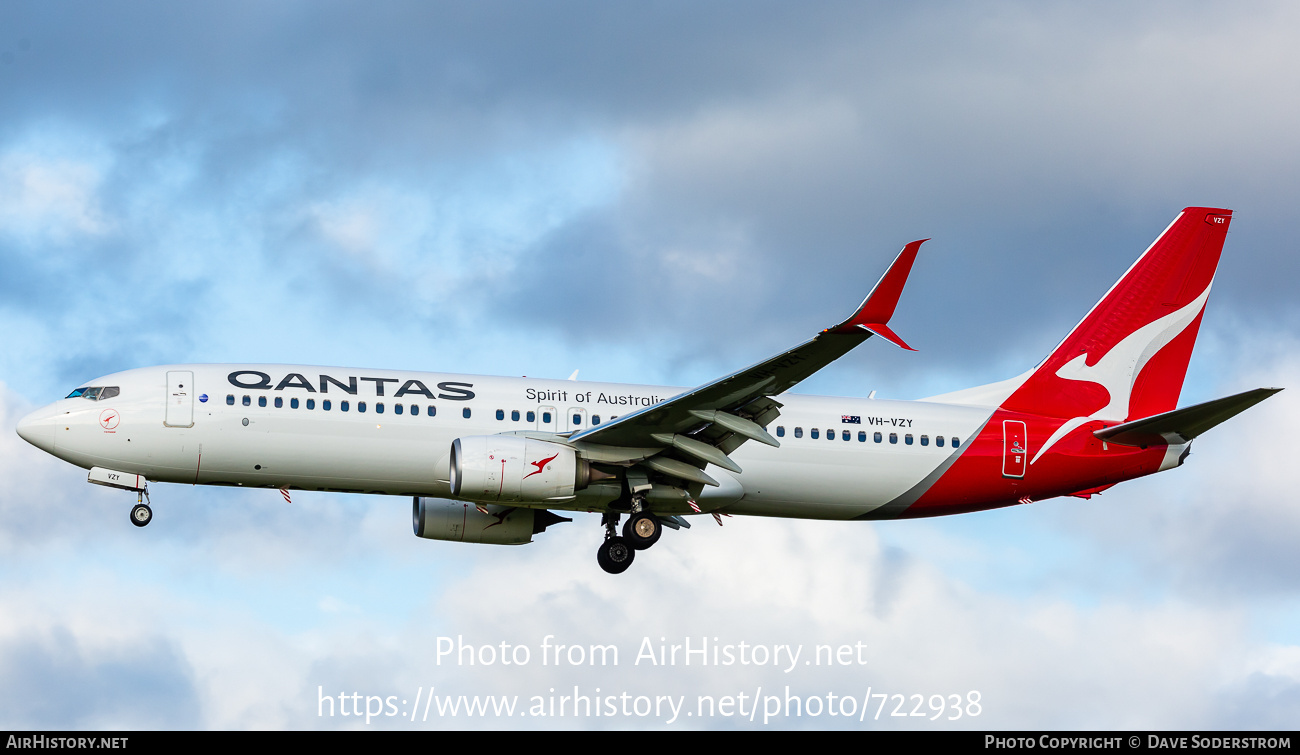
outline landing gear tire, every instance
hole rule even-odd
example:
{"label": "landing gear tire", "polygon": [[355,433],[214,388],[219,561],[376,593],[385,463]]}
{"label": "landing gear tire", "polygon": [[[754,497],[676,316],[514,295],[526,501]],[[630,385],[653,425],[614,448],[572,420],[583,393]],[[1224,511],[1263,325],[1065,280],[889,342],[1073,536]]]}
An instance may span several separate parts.
{"label": "landing gear tire", "polygon": [[645,550],[654,545],[662,535],[663,527],[657,516],[652,513],[643,511],[632,515],[623,527],[623,537],[637,550]]}
{"label": "landing gear tire", "polygon": [[149,524],[152,519],[152,512],[149,506],[144,504],[137,504],[131,509],[130,517],[132,524],[138,527],[143,527]]}
{"label": "landing gear tire", "polygon": [[626,539],[619,537],[605,539],[598,549],[597,560],[602,569],[611,574],[619,574],[626,570],[634,560],[635,549]]}

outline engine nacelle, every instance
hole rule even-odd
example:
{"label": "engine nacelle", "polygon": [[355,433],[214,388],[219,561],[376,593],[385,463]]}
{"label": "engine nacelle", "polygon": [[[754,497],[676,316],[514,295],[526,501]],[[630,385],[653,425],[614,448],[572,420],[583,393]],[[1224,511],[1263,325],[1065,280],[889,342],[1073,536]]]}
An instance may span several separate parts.
{"label": "engine nacelle", "polygon": [[544,502],[570,499],[588,484],[592,474],[589,463],[579,458],[575,449],[564,445],[513,435],[459,437],[453,442],[450,455],[450,479],[452,494],[459,498],[482,502]]}
{"label": "engine nacelle", "polygon": [[492,505],[485,507],[489,513],[482,513],[471,503],[432,498],[414,497],[413,502],[413,527],[415,535],[428,539],[487,544],[519,545],[531,542],[533,535],[543,531],[550,525],[571,520],[548,511]]}

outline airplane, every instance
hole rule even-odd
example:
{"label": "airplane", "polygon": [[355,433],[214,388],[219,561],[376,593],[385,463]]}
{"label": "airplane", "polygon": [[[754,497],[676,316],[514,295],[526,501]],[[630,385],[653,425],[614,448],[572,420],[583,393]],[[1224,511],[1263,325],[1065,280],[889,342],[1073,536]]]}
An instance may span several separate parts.
{"label": "airplane", "polygon": [[889,325],[923,239],[907,244],[852,316],[787,351],[695,388],[330,367],[190,364],[133,369],[95,379],[19,421],[18,435],[42,450],[89,470],[88,481],[137,493],[129,520],[138,527],[150,523],[149,482],[280,489],[377,494],[411,498],[413,531],[421,538],[490,544],[523,544],[556,523],[573,521],[557,512],[600,513],[604,534],[596,559],[607,573],[621,573],[667,529],[689,528],[691,516],[722,514],[831,520],[885,520],[966,513],[1066,496],[1088,498],[1120,482],[1182,465],[1196,437],[1282,389],[1261,388],[1183,408],[1176,406],[1232,215],[1227,209],[1188,206],[1039,365],[1009,380],[914,401],[797,395],[789,390],[873,336],[911,350]]}

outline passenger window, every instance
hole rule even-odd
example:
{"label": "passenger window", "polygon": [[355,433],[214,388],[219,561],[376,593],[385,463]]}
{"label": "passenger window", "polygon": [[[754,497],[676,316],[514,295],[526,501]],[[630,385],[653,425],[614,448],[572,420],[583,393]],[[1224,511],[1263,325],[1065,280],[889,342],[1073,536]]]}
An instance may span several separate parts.
{"label": "passenger window", "polygon": [[427,416],[432,417],[436,415],[436,409],[434,405],[429,405],[427,408]]}
{"label": "passenger window", "polygon": [[951,439],[951,446],[954,448],[958,448],[960,444],[958,438],[954,436]]}
{"label": "passenger window", "polygon": [[332,407],[331,400],[327,399],[322,401],[322,409],[325,411],[330,411]]}
{"label": "passenger window", "polygon": [[471,409],[467,407],[462,409],[463,418],[469,419],[471,416]]}
{"label": "passenger window", "polygon": [[299,398],[293,397],[290,401],[290,407],[293,409],[299,409]]}
{"label": "passenger window", "polygon": [[937,447],[943,447],[945,444],[945,440],[943,436],[936,436],[935,443]]}
{"label": "passenger window", "polygon": [[836,438],[836,433],[834,429],[828,429],[826,436],[828,440],[834,441]]}
{"label": "passenger window", "polygon": [[920,446],[929,446],[929,440],[928,435],[920,435]]}
{"label": "passenger window", "polygon": [[384,412],[384,402],[376,402],[375,407],[375,412],[381,414]]}
{"label": "passenger window", "polygon": [[803,429],[800,427],[794,427],[794,438],[801,438],[803,435]]}
{"label": "passenger window", "polygon": [[785,437],[785,430],[783,426],[778,426],[776,430],[776,437]]}
{"label": "passenger window", "polygon": [[905,435],[905,445],[913,445],[913,435],[909,433]]}
{"label": "passenger window", "polygon": [[810,439],[819,439],[820,435],[819,433],[819,429],[813,427],[810,431]]}
{"label": "passenger window", "polygon": [[235,405],[235,396],[232,394],[228,394],[226,401],[226,405]]}
{"label": "passenger window", "polygon": [[858,438],[859,442],[866,442],[867,438],[867,435],[865,431],[859,431]]}
{"label": "passenger window", "polygon": [[419,416],[419,406],[416,404],[412,404],[409,408],[410,415],[415,416]]}
{"label": "passenger window", "polygon": [[517,410],[511,410],[511,420],[516,422],[520,420],[520,412]]}
{"label": "passenger window", "polygon": [[898,440],[898,436],[897,433],[890,433],[889,438],[889,442],[892,444],[897,444]]}
{"label": "passenger window", "polygon": [[577,426],[581,424],[581,414],[572,414],[572,425]]}
{"label": "passenger window", "polygon": [[310,398],[306,400],[306,407],[309,411],[315,409],[315,400]]}
{"label": "passenger window", "polygon": [[851,438],[851,434],[849,430],[842,430],[841,435],[843,441],[850,441]]}
{"label": "passenger window", "polygon": [[526,421],[530,423],[534,422],[536,416],[534,411],[528,411],[525,416],[526,416]]}
{"label": "passenger window", "polygon": [[873,438],[875,443],[882,443],[883,439],[882,433],[877,431],[874,434]]}
{"label": "passenger window", "polygon": [[283,397],[275,397],[274,404],[275,408],[283,408]]}
{"label": "passenger window", "polygon": [[599,415],[593,415],[592,418],[592,425],[599,425],[601,420]]}
{"label": "passenger window", "polygon": [[504,411],[498,408],[495,413],[496,419],[500,421],[504,420],[505,416]]}
{"label": "passenger window", "polygon": [[403,407],[400,403],[395,405],[394,410],[394,414],[401,415],[403,412]]}
{"label": "passenger window", "polygon": [[542,412],[542,424],[550,424],[552,420],[552,416],[550,412]]}
{"label": "passenger window", "polygon": [[364,413],[366,410],[366,402],[362,401],[357,403],[357,411],[360,413]]}
{"label": "passenger window", "polygon": [[258,406],[264,408],[267,406],[267,400],[266,396],[258,396]]}
{"label": "passenger window", "polygon": [[251,397],[245,394],[242,398],[242,406],[251,406]]}
{"label": "passenger window", "polygon": [[348,412],[350,407],[350,402],[346,400],[340,401],[340,410],[343,412]]}

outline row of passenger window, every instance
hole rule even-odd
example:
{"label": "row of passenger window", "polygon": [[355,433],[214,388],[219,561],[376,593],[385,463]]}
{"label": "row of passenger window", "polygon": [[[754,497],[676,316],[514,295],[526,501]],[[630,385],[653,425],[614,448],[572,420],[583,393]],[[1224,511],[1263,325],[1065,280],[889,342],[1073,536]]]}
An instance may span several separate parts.
{"label": "row of passenger window", "polygon": [[[571,427],[577,427],[583,423],[583,417],[581,413],[574,413],[571,417]],[[541,421],[543,425],[549,425],[552,421],[553,416],[550,411],[541,411]],[[524,415],[524,420],[530,423],[535,422],[537,414],[533,411],[527,411]],[[521,421],[521,412],[517,410],[510,410],[510,420],[516,422]],[[499,421],[504,421],[506,417],[506,411],[498,408],[495,413],[495,418]],[[594,426],[601,423],[601,415],[592,415],[590,423]],[[611,420],[616,419],[618,415],[610,416]]]}
{"label": "row of passenger window", "polygon": [[[312,397],[301,401],[297,396],[288,399],[288,408],[297,409],[304,407],[308,410],[316,410],[318,401]],[[392,405],[393,413],[399,415],[407,413],[413,416],[421,414],[420,404],[405,405],[398,403]],[[338,401],[338,411],[347,412],[352,410],[351,402],[347,400]],[[319,402],[321,410],[330,411],[334,408],[331,399],[323,399]],[[275,408],[284,408],[286,399],[276,396],[270,401]],[[375,402],[373,406],[374,412],[380,414],[385,412],[385,402]],[[268,396],[257,396],[256,400],[258,407],[268,407]],[[368,407],[366,401],[358,401],[355,408],[358,413],[365,413]],[[244,406],[251,406],[253,402],[252,396],[243,395],[240,403]],[[426,406],[426,412],[429,417],[436,416],[436,407],[431,404]],[[234,394],[227,394],[226,405],[236,405],[236,399]],[[471,410],[467,406],[462,413],[465,418],[471,418]]]}
{"label": "row of passenger window", "polygon": [[[290,397],[287,402],[290,409],[304,408],[311,411],[317,409],[317,400],[312,398],[301,399],[297,397]],[[413,416],[420,415],[420,404],[403,405],[399,403],[392,405],[392,412],[397,415],[408,413]],[[524,417],[526,422],[533,423],[537,418],[537,412],[531,411],[521,414],[520,410],[512,410],[509,415],[512,421],[519,421]],[[552,411],[541,411],[541,421],[545,426],[553,421]],[[334,405],[330,399],[321,399],[319,408],[324,411],[331,411]],[[349,412],[352,408],[350,400],[338,401],[338,411]],[[283,397],[277,396],[269,400],[275,408],[283,408],[286,402]],[[256,396],[257,407],[268,407],[268,396]],[[244,406],[252,406],[254,397],[244,394],[239,402]],[[374,402],[373,407],[374,412],[380,414],[385,412],[385,402]],[[367,412],[367,401],[358,401],[355,408],[358,413]],[[436,417],[436,407],[430,404],[424,408],[428,417]],[[582,425],[582,415],[575,413],[571,417],[573,426]],[[232,406],[236,404],[236,396],[228,393],[225,404]],[[497,420],[504,421],[507,413],[499,408],[495,413]],[[472,417],[471,407],[463,407],[462,416],[467,419]],[[601,421],[600,415],[592,415],[592,425],[599,425]]]}
{"label": "row of passenger window", "polygon": [[[288,403],[290,409],[298,409],[303,405],[308,410],[315,410],[318,402],[313,398],[301,400],[297,397],[290,397]],[[393,413],[397,415],[408,413],[413,416],[420,415],[420,406],[416,404],[405,405],[398,403],[392,405]],[[531,424],[537,420],[537,413],[533,411],[522,413],[518,410],[510,410],[510,420],[516,422],[523,420]],[[549,425],[552,421],[552,413],[544,410],[541,414],[542,425]],[[324,411],[331,411],[333,407],[331,399],[322,399],[319,407]],[[338,411],[347,412],[351,410],[350,400],[341,400]],[[582,414],[576,413],[571,416],[572,426],[582,425]],[[283,397],[277,396],[271,399],[275,408],[282,408],[285,402]],[[357,401],[356,408],[357,413],[366,413],[367,401]],[[374,410],[378,415],[385,412],[385,402],[375,402]],[[920,446],[930,446],[930,436],[923,434],[919,436]],[[268,407],[268,396],[257,396],[257,406]],[[934,436],[934,446],[945,447],[945,436]],[[904,445],[914,445],[914,437],[910,432],[903,436]],[[851,430],[841,430],[840,436],[843,441],[850,441],[852,437]],[[426,408],[427,417],[436,417],[436,407],[430,403]],[[811,428],[808,435],[812,439],[820,439],[820,428]],[[505,410],[497,409],[494,414],[498,421],[504,421],[506,416]],[[796,438],[801,438],[805,435],[802,427],[795,427],[792,434]],[[826,438],[833,441],[837,438],[835,429],[826,429]],[[253,398],[244,394],[240,402],[244,406],[251,406]],[[884,443],[882,432],[876,431],[873,435],[874,443]],[[889,444],[899,443],[899,433],[889,433]],[[867,442],[867,431],[857,431],[858,442]],[[227,394],[226,405],[235,405],[237,397],[233,394]],[[601,423],[601,415],[592,415],[590,423],[594,426]],[[785,426],[777,426],[776,437],[784,437],[786,432]],[[462,416],[468,420],[472,415],[470,407],[463,407]],[[959,448],[960,440],[953,435],[950,439],[952,448]],[[617,419],[617,414],[610,419]]]}
{"label": "row of passenger window", "polygon": [[[840,438],[844,441],[850,441],[852,437],[851,431],[846,429],[840,431]],[[929,435],[921,434],[919,438],[920,446],[930,446],[930,439]],[[868,432],[859,430],[857,434],[858,442],[868,442]],[[812,439],[820,439],[820,428],[811,428],[808,435]],[[872,438],[875,443],[881,443],[885,440],[882,432],[875,431]],[[945,436],[935,436],[934,445],[938,447],[945,447]],[[914,445],[914,436],[910,433],[903,435],[903,440],[906,445]],[[899,441],[899,433],[889,433],[889,443],[896,445]],[[801,438],[805,435],[802,427],[795,427],[792,434],[796,438]],[[834,429],[826,429],[826,440],[836,440],[836,433]],[[960,447],[960,441],[956,436],[950,437],[951,447],[956,448]],[[784,437],[786,432],[784,426],[778,426],[775,433],[779,437]]]}

